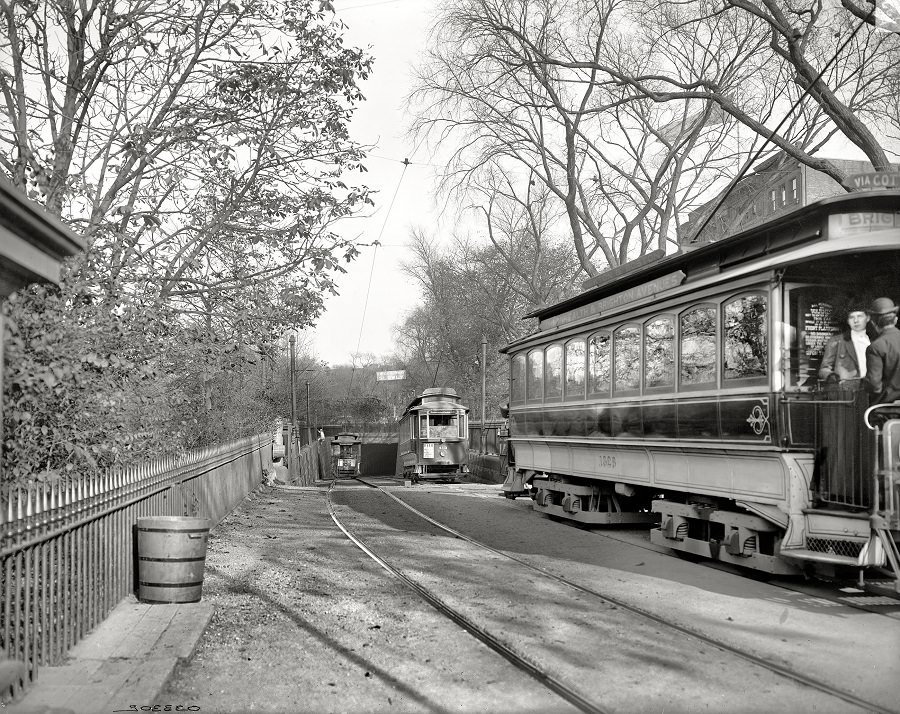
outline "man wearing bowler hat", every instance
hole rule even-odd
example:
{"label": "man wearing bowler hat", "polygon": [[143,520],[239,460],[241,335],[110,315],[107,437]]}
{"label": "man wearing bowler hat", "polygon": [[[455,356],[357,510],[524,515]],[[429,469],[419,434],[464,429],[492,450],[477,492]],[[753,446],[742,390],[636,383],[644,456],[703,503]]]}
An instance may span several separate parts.
{"label": "man wearing bowler hat", "polygon": [[879,334],[866,350],[867,369],[865,379],[868,390],[873,393],[873,404],[894,402],[900,398],[900,331],[897,327],[898,308],[890,298],[883,297],[875,299],[869,310],[870,318]]}

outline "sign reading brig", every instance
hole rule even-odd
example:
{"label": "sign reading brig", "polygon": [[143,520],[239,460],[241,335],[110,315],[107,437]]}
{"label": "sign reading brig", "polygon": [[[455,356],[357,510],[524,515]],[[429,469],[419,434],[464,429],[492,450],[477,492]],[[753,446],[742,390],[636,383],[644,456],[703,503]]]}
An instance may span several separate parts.
{"label": "sign reading brig", "polygon": [[394,371],[380,371],[376,372],[376,382],[381,381],[389,381],[402,380],[406,379],[406,370],[396,370]]}

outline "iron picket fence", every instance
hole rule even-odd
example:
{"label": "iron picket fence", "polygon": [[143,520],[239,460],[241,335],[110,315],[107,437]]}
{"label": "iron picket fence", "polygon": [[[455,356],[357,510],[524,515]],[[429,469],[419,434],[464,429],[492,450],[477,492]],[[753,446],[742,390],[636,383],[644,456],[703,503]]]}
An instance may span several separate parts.
{"label": "iron picket fence", "polygon": [[138,518],[153,516],[201,516],[216,524],[261,483],[264,469],[271,467],[272,434],[249,437],[228,444],[208,447],[124,468],[113,468],[101,473],[21,486],[0,486],[0,572],[2,587],[0,602],[0,645],[7,658],[25,663],[29,681],[36,680],[39,666],[58,664],[70,648],[102,621],[117,603],[135,589],[134,528]]}

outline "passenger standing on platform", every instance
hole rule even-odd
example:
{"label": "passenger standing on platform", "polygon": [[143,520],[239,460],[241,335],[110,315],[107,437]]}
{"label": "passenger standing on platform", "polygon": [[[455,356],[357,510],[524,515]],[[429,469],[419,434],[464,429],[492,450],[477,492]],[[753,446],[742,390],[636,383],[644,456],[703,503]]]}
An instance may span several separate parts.
{"label": "passenger standing on platform", "polygon": [[867,327],[869,319],[864,307],[852,304],[847,311],[846,323],[849,328],[834,336],[826,344],[822,361],[818,374],[819,378],[829,384],[839,383],[843,389],[856,390],[860,388],[860,381],[867,373],[866,350],[870,343]]}
{"label": "passenger standing on platform", "polygon": [[867,372],[865,378],[868,390],[873,394],[872,403],[888,403],[900,399],[900,331],[897,327],[897,319],[898,308],[890,298],[882,297],[875,300],[870,309],[870,316],[879,334],[866,351]]}

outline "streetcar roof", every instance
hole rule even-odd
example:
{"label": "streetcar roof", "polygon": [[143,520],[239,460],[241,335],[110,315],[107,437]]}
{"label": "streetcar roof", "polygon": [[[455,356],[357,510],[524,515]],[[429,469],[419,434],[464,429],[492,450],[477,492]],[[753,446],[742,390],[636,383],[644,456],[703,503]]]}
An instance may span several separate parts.
{"label": "streetcar roof", "polygon": [[[827,217],[832,214],[872,211],[900,212],[900,191],[893,190],[862,191],[825,199],[806,205],[744,230],[728,238],[708,243],[653,260],[654,254],[617,268],[598,276],[602,282],[566,300],[534,310],[524,317],[544,320],[652,281],[682,274],[682,278],[698,273],[720,272],[734,265],[751,262],[803,244],[823,239],[828,222]],[[516,344],[534,339],[535,333],[513,342],[500,352],[505,352]]]}
{"label": "streetcar roof", "polygon": [[414,398],[405,409],[404,415],[414,410],[443,411],[451,412],[468,411],[468,408],[460,403],[460,398],[454,389],[449,387],[426,388],[422,393]]}

